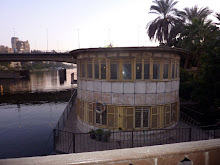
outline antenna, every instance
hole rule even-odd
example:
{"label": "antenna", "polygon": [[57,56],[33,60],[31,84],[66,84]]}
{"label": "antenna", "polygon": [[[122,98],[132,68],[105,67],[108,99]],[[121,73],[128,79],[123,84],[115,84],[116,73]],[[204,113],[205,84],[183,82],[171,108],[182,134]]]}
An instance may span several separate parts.
{"label": "antenna", "polygon": [[15,26],[13,29],[14,36],[15,38]]}

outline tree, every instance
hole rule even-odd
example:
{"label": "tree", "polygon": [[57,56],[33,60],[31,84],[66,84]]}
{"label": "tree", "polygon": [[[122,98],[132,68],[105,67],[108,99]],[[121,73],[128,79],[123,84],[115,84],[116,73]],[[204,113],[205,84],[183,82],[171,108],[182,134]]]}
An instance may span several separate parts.
{"label": "tree", "polygon": [[208,7],[205,7],[200,9],[196,6],[195,6],[191,8],[184,8],[184,11],[182,12],[182,16],[185,20],[188,23],[192,23],[193,19],[198,18],[196,19],[202,20],[206,20],[207,18],[212,12]]}
{"label": "tree", "polygon": [[200,57],[202,53],[202,45],[204,41],[208,39],[210,34],[213,35],[210,33],[212,30],[212,22],[211,20],[207,20],[207,17],[213,12],[207,7],[199,9],[196,5],[195,7],[189,8],[184,8],[184,10],[179,12],[181,18],[179,22],[171,29],[171,34],[169,38],[169,45],[171,46],[180,47],[186,49],[190,51],[190,55],[185,58],[184,68],[186,68],[188,65],[189,60],[191,62],[191,66],[196,66],[200,65]]}
{"label": "tree", "polygon": [[178,10],[175,8],[174,7],[177,3],[177,1],[171,0],[155,0],[152,2],[156,5],[153,5],[150,7],[151,13],[159,15],[157,18],[149,23],[148,24],[146,28],[147,28],[147,31],[149,38],[152,40],[155,36],[157,41],[158,40],[162,45],[162,43],[167,44],[168,42],[169,37],[171,28],[173,27],[179,18],[178,17]]}
{"label": "tree", "polygon": [[214,24],[219,25],[220,25],[220,13],[216,13],[215,17],[217,18],[219,22]]}

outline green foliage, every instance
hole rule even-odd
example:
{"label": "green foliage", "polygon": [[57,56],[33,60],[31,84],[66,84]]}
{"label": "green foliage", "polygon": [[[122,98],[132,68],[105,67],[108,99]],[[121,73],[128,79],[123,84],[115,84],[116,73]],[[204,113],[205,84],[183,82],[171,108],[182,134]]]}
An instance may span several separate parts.
{"label": "green foliage", "polygon": [[184,70],[186,69],[180,68],[180,86],[179,91],[180,99],[183,100],[192,100],[192,91],[194,90],[195,86],[194,82],[194,78],[193,74],[188,71]]}
{"label": "green foliage", "polygon": [[[195,99],[200,103],[200,107],[205,110],[217,110],[220,105],[220,54],[220,39],[216,38],[215,40],[211,40],[205,45],[204,46],[204,53],[201,57],[201,69],[199,70],[198,77],[196,83],[197,84],[193,94]],[[219,35],[220,37],[220,32]]]}

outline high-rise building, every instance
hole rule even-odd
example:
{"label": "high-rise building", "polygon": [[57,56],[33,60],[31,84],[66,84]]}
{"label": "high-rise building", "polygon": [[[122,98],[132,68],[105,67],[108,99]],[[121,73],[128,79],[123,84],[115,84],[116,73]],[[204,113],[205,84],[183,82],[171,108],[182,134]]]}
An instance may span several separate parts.
{"label": "high-rise building", "polygon": [[13,48],[14,53],[26,53],[30,52],[30,46],[28,41],[21,41],[16,37],[12,37],[11,41],[12,45],[12,50]]}
{"label": "high-rise building", "polygon": [[18,40],[18,38],[16,37],[12,37],[11,39],[12,49],[14,53],[17,52],[16,44]]}

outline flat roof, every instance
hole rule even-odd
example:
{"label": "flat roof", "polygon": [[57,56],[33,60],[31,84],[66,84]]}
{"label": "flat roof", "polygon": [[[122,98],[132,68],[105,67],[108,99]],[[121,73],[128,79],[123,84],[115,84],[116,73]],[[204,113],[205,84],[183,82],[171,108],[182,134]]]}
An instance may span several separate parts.
{"label": "flat roof", "polygon": [[81,49],[77,49],[70,51],[70,55],[71,53],[75,59],[76,58],[78,54],[89,53],[93,53],[106,52],[129,51],[141,51],[158,52],[170,52],[177,53],[183,55],[189,54],[189,52],[187,50],[179,48],[174,48],[163,46],[159,46],[155,47],[108,47],[92,48]]}

